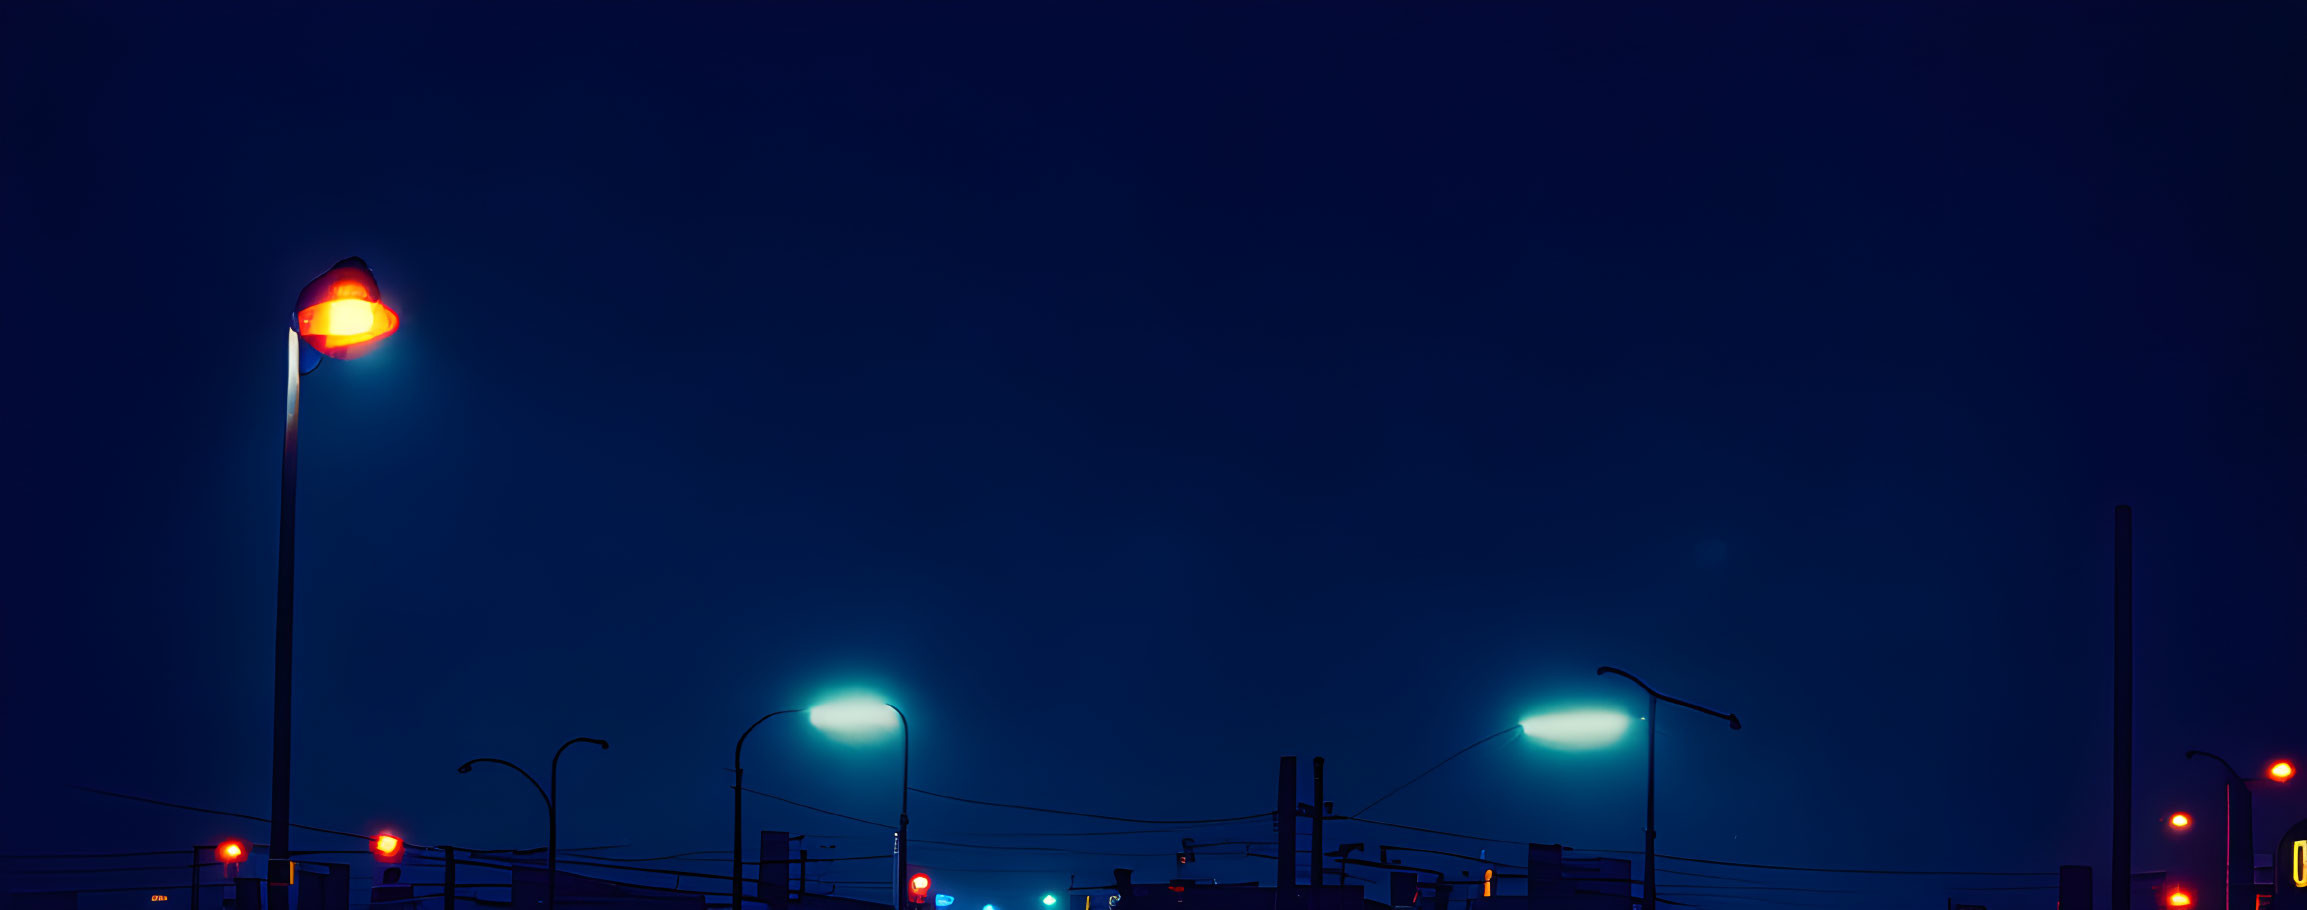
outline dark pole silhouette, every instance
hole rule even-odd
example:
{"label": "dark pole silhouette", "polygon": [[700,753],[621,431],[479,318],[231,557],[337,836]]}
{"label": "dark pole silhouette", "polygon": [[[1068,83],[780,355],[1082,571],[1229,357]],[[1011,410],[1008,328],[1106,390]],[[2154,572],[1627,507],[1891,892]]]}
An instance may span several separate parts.
{"label": "dark pole silhouette", "polygon": [[1735,713],[1724,713],[1660,693],[1632,674],[1614,667],[1605,666],[1597,669],[1597,675],[1614,674],[1629,679],[1646,692],[1650,700],[1648,715],[1648,750],[1647,765],[1644,894],[1644,910],[1657,910],[1655,851],[1656,734],[1658,723],[1657,707],[1660,702],[1673,704],[1728,721],[1734,731],[1743,727]]}
{"label": "dark pole silhouette", "polygon": [[[732,893],[732,910],[742,910],[743,823],[742,818],[743,782],[742,749],[751,732],[769,719],[783,715],[797,713],[800,709],[783,709],[764,715],[748,726],[736,741],[732,769],[734,776],[733,798],[732,863],[731,883]],[[768,880],[767,857],[763,856],[759,881],[764,883],[761,896],[766,903],[768,899],[765,884]]]}
{"label": "dark pole silhouette", "polygon": [[2257,897],[2255,876],[2252,829],[2253,807],[2249,785],[2257,780],[2244,778],[2221,756],[2201,750],[2190,750],[2185,754],[2188,759],[2203,757],[2216,761],[2225,772],[2226,815],[2227,829],[2225,840],[2226,892],[2226,906],[2231,910],[2254,910]]}
{"label": "dark pole silhouette", "polygon": [[910,781],[910,729],[909,720],[901,709],[890,703],[889,708],[899,716],[901,727],[901,800],[896,841],[897,873],[893,881],[893,910],[900,910],[903,906],[902,898],[910,875],[908,838]]}
{"label": "dark pole silhouette", "polygon": [[548,865],[546,910],[557,910],[557,769],[560,758],[567,748],[581,742],[594,744],[605,750],[610,746],[604,739],[578,737],[565,742],[555,752],[549,768],[550,787],[539,784],[532,775],[513,762],[495,758],[475,758],[458,767],[458,773],[470,773],[474,765],[488,763],[503,765],[518,772],[534,787],[545,802],[548,812]]}
{"label": "dark pole silhouette", "polygon": [[2116,508],[2116,559],[2114,635],[2113,830],[2112,910],[2129,910],[2131,904],[2133,696],[2132,509],[2126,504]]}

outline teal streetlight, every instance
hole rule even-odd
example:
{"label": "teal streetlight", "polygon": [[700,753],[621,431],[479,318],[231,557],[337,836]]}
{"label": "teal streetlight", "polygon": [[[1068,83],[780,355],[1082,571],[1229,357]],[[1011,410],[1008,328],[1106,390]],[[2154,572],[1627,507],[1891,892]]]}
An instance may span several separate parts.
{"label": "teal streetlight", "polygon": [[839,739],[858,741],[894,730],[899,733],[901,745],[901,797],[896,838],[896,869],[892,877],[892,910],[904,907],[904,884],[911,871],[908,853],[910,746],[909,721],[901,710],[891,704],[867,696],[837,700],[810,708],[807,715],[811,724]]}

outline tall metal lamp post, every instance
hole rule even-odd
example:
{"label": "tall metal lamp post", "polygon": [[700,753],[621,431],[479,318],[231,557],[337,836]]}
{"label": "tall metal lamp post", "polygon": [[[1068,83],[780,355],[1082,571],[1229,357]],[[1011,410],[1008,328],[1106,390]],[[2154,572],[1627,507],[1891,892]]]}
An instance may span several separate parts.
{"label": "tall metal lamp post", "polygon": [[1644,690],[1649,697],[1647,763],[1644,898],[1644,910],[1657,910],[1655,851],[1656,733],[1658,724],[1657,705],[1663,701],[1727,721],[1734,731],[1743,727],[1735,713],[1724,713],[1660,693],[1629,672],[1613,667],[1605,666],[1597,669],[1597,675],[1615,674],[1626,678]]}
{"label": "tall metal lamp post", "polygon": [[293,325],[288,334],[286,408],[282,462],[276,601],[276,628],[271,806],[267,869],[268,885],[286,887],[292,879],[290,780],[295,526],[301,377],[311,371],[301,368],[300,339],[325,356],[346,359],[362,356],[399,328],[399,315],[383,302],[374,274],[363,260],[353,256],[340,261],[302,288],[293,310]]}
{"label": "tall metal lamp post", "polygon": [[578,737],[567,741],[554,753],[549,772],[550,787],[539,785],[532,775],[513,762],[495,758],[475,758],[458,767],[459,774],[470,773],[476,764],[498,764],[511,768],[528,780],[544,800],[548,811],[548,865],[546,910],[557,910],[557,767],[562,754],[567,748],[580,742],[595,744],[605,751],[609,746],[608,742],[598,738]]}

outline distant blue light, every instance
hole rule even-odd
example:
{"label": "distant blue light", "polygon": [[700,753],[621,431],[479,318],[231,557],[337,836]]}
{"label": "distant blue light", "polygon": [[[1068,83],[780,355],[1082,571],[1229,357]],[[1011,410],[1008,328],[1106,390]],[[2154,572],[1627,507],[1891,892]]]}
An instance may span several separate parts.
{"label": "distant blue light", "polygon": [[946,894],[936,894],[934,898],[936,907],[948,907],[955,903],[955,899],[952,895]]}

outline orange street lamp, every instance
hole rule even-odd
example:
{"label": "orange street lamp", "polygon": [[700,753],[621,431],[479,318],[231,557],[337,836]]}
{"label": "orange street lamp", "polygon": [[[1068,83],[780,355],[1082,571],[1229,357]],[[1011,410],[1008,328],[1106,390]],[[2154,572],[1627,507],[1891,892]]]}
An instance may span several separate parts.
{"label": "orange street lamp", "polygon": [[2171,907],[2190,907],[2193,903],[2192,895],[2185,891],[2181,890],[2171,892],[2167,898],[2167,905]]}
{"label": "orange street lamp", "polygon": [[2279,783],[2287,782],[2296,774],[2296,769],[2291,762],[2279,760],[2271,764],[2266,773],[2269,780]]}
{"label": "orange street lamp", "polygon": [[301,368],[300,338],[326,357],[349,359],[363,355],[399,328],[399,314],[385,305],[373,273],[364,261],[354,256],[340,261],[307,284],[300,292],[293,308],[293,325],[288,335],[287,394],[282,471],[277,580],[271,815],[266,879],[270,885],[285,887],[292,882],[290,790],[291,695],[293,638],[295,505],[301,378],[311,370]]}
{"label": "orange street lamp", "polygon": [[2171,828],[2180,830],[2184,830],[2191,827],[2192,821],[2191,817],[2187,813],[2173,813],[2169,818],[2168,823]]}
{"label": "orange street lamp", "polygon": [[389,861],[398,861],[403,848],[403,843],[399,837],[389,833],[380,833],[372,839],[371,850],[380,860]]}

